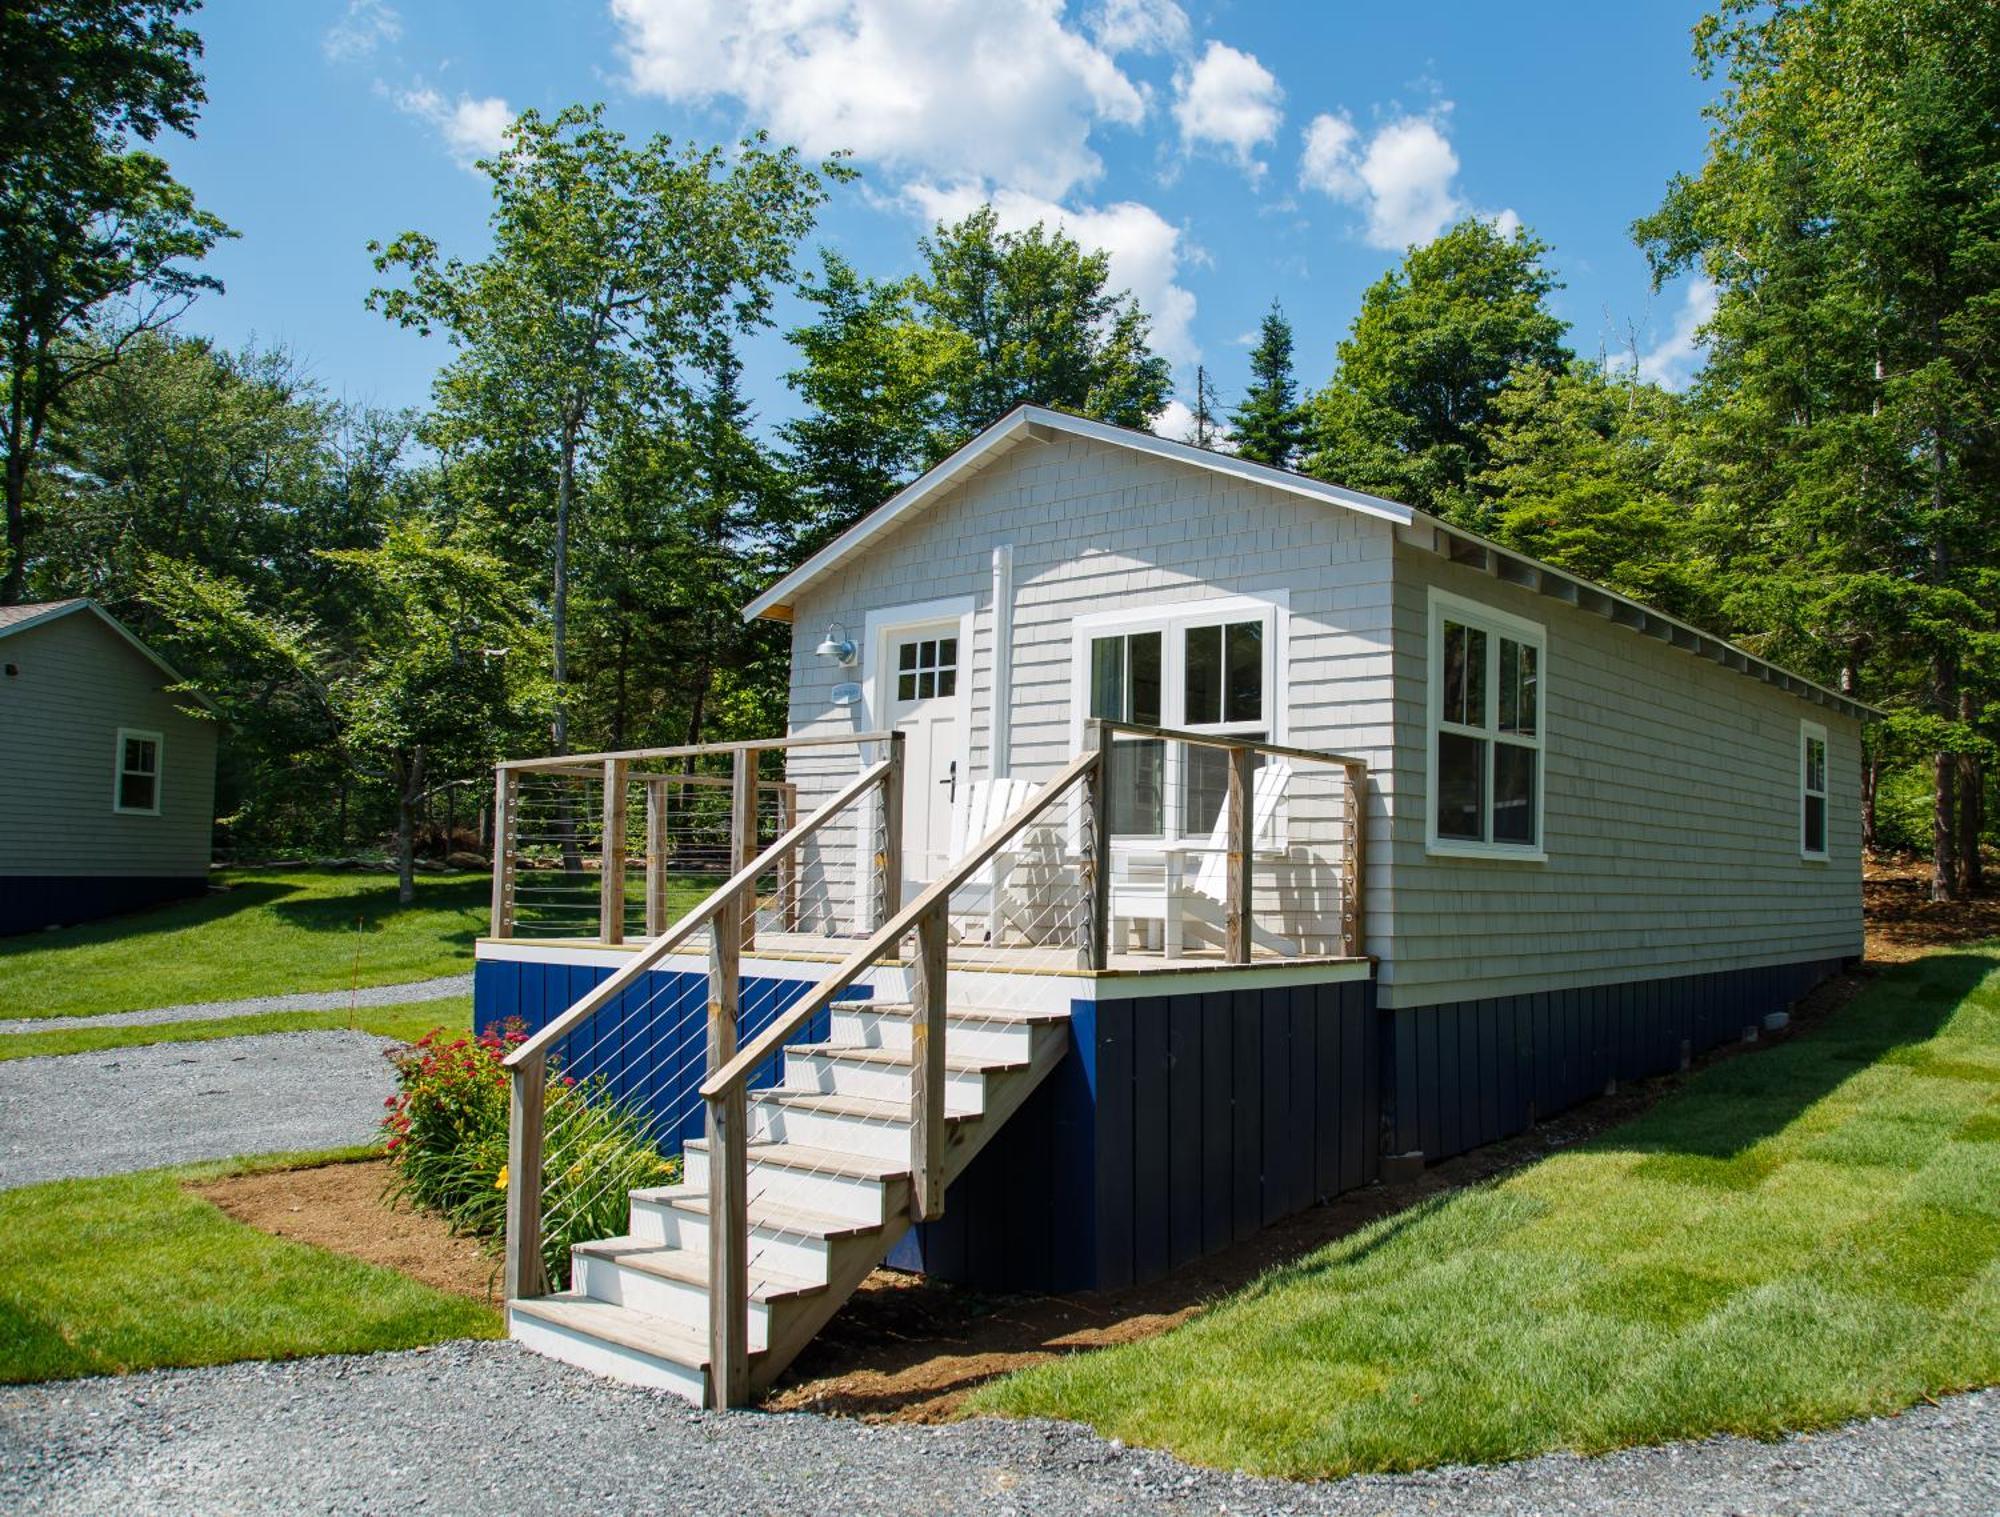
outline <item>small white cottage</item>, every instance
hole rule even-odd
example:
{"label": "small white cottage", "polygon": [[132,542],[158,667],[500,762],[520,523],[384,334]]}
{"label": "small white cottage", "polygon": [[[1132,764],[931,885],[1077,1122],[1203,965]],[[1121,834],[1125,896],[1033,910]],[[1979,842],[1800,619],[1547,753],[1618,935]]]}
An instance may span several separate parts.
{"label": "small white cottage", "polygon": [[89,920],[205,891],[210,860],[216,739],[215,722],[191,716],[184,707],[201,698],[171,691],[182,677],[94,600],[78,599],[0,607],[0,935]]}
{"label": "small white cottage", "polygon": [[[770,588],[745,611],[793,625],[789,731],[729,752],[571,756],[503,766],[496,798],[520,866],[503,862],[474,998],[480,1026],[517,1017],[533,1035],[517,1056],[516,1112],[536,1113],[547,1063],[629,1101],[687,1161],[684,1184],[631,1191],[629,1235],[544,1251],[539,1189],[511,1182],[510,1323],[523,1342],[585,1366],[728,1405],[768,1384],[869,1269],[886,1260],[1003,1290],[1106,1288],[1154,1278],[1319,1199],[1471,1148],[1756,1028],[1863,947],[1858,807],[1863,706],[1672,618],[1390,500],[1030,405],[1008,415]],[[626,817],[645,812],[646,901],[663,901],[669,799],[702,759],[730,760],[735,877],[676,925],[649,904],[644,939],[624,936]],[[599,940],[523,942],[522,914],[573,834],[540,824],[561,784],[606,797]],[[774,843],[752,824],[771,790],[784,796]],[[516,1152],[533,1153],[537,1129],[516,1117]]]}

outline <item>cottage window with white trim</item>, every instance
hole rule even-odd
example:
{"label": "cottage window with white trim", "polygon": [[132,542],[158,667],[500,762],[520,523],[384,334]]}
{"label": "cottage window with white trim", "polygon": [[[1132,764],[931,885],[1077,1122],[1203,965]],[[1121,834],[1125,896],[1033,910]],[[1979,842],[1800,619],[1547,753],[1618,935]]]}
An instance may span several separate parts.
{"label": "cottage window with white trim", "polygon": [[1430,714],[1428,844],[1432,852],[1541,858],[1543,841],[1546,636],[1542,626],[1434,590],[1431,597],[1429,673]]}
{"label": "cottage window with white trim", "polygon": [[[1279,700],[1274,607],[1237,602],[1122,618],[1088,618],[1079,629],[1080,672],[1087,681],[1087,714],[1095,718],[1265,739],[1272,735]],[[1119,837],[1205,840],[1213,831],[1228,793],[1228,752],[1143,738],[1114,739],[1109,783],[1112,832]]]}
{"label": "cottage window with white trim", "polygon": [[1828,793],[1827,784],[1827,736],[1825,728],[1816,723],[1802,722],[1800,749],[1801,834],[1800,843],[1802,858],[1823,860],[1828,857],[1827,834]]}
{"label": "cottage window with white trim", "polygon": [[162,741],[160,733],[120,728],[117,733],[116,768],[114,779],[114,811],[119,813],[160,814],[160,760]]}

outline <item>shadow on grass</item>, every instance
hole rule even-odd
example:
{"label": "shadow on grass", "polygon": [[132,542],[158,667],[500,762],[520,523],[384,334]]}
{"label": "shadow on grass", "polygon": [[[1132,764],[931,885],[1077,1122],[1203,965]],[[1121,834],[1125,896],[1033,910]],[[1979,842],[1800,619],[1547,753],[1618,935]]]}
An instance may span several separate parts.
{"label": "shadow on grass", "polygon": [[[274,901],[272,915],[287,926],[311,932],[353,933],[358,917],[365,932],[380,931],[401,914],[460,911],[477,912],[487,904],[491,887],[484,878],[420,881],[416,901],[407,907],[398,903],[394,878],[355,881],[355,888],[336,895],[314,895]],[[477,924],[470,924],[462,930],[438,935],[438,941],[469,948],[478,938]]]}
{"label": "shadow on grass", "polygon": [[37,931],[0,937],[0,961],[17,954],[36,953],[112,943],[128,937],[198,927],[233,916],[243,911],[277,902],[303,888],[294,883],[274,880],[236,883],[190,899],[163,902],[120,915],[67,926],[51,931]]}
{"label": "shadow on grass", "polygon": [[1862,995],[1798,1038],[1752,1058],[1730,1058],[1703,1072],[1689,1087],[1633,1123],[1586,1145],[1582,1151],[1641,1153],[1647,1156],[1638,1172],[1728,1188],[1752,1189],[1780,1160],[1759,1148],[1791,1127],[1805,1113],[1864,1070],[1883,1062],[1927,1062],[1917,1051],[1938,1036],[1982,982],[2000,968],[2000,952],[1939,954],[1890,969]]}

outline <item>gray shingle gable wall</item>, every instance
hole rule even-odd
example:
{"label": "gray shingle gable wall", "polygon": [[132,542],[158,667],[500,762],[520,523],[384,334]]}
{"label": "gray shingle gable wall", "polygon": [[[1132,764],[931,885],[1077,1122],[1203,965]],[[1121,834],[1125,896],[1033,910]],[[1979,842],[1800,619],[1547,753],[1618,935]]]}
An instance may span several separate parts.
{"label": "gray shingle gable wall", "polygon": [[[0,676],[0,875],[143,876],[201,875],[210,859],[216,723],[185,716],[159,668],[96,616],[80,611],[15,631],[0,644],[0,661],[20,669],[15,677]],[[116,734],[120,726],[158,731],[164,738],[160,816],[121,814],[112,809]]]}

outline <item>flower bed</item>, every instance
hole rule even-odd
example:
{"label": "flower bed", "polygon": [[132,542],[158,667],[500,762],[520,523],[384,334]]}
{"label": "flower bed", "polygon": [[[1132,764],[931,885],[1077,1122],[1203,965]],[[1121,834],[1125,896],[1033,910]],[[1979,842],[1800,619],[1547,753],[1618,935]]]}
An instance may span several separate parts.
{"label": "flower bed", "polygon": [[[502,1062],[526,1037],[518,1021],[473,1037],[434,1032],[395,1057],[399,1085],[382,1123],[392,1173],[391,1195],[435,1211],[455,1229],[497,1246],[505,1232],[510,1077]],[[616,1098],[602,1075],[579,1082],[552,1067],[546,1093],[543,1180],[543,1249],[548,1278],[557,1289],[567,1283],[571,1245],[626,1231],[627,1193],[634,1188],[672,1183],[679,1178],[680,1160],[665,1157],[649,1139],[645,1117]]]}

